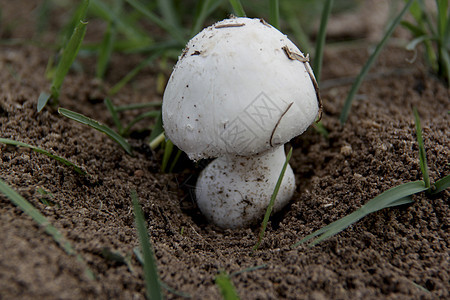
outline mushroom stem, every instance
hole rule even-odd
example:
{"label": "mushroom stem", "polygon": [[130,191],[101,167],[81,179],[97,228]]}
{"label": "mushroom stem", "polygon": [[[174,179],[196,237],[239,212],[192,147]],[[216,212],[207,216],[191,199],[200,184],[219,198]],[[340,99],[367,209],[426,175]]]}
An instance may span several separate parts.
{"label": "mushroom stem", "polygon": [[[263,216],[268,205],[275,186],[286,158],[283,145],[253,157],[231,156],[220,157],[211,162],[201,173],[197,182],[196,191],[197,203],[200,209],[207,219],[222,228],[235,228],[244,227],[252,224]],[[273,211],[278,211],[288,203],[292,196],[295,189],[295,179],[292,168],[288,165],[276,199]]]}

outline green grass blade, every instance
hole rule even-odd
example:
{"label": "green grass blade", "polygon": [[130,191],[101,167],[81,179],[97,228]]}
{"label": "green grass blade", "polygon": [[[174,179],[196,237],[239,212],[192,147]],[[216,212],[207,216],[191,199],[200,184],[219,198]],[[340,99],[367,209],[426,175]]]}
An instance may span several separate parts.
{"label": "green grass blade", "polygon": [[313,124],[313,128],[326,139],[330,138],[329,137],[329,133],[328,131],[321,121],[318,122],[314,123]]}
{"label": "green grass blade", "polygon": [[157,51],[151,55],[132,70],[129,73],[110,89],[109,93],[108,93],[110,96],[115,94],[125,85],[132,79],[145,67],[152,62],[160,55],[162,51]]}
{"label": "green grass blade", "polygon": [[121,132],[123,131],[123,127],[118,116],[117,111],[111,100],[109,98],[105,98],[104,103],[111,115],[114,123],[118,131]]}
{"label": "green grass blade", "polygon": [[415,50],[418,44],[423,43],[428,40],[430,39],[430,37],[426,35],[421,35],[416,38],[415,38],[405,46],[406,49],[410,51],[411,51]]}
{"label": "green grass blade", "polygon": [[172,173],[180,157],[183,152],[179,149],[178,149],[176,154],[169,168],[169,173]]}
{"label": "green grass blade", "polygon": [[411,203],[407,197],[420,192],[427,190],[423,181],[414,181],[394,187],[382,193],[371,200],[359,209],[352,213],[310,234],[292,246],[293,248],[310,240],[315,237],[320,236],[310,244],[311,247],[328,238],[339,233],[349,226],[353,224],[369,214],[385,208]]}
{"label": "green grass blade", "polygon": [[447,175],[434,183],[434,189],[430,192],[433,194],[435,194],[441,192],[450,187],[450,175]]}
{"label": "green grass blade", "polygon": [[164,131],[162,121],[162,114],[160,111],[160,115],[157,117],[155,125],[149,137],[149,142],[153,141],[159,136],[164,133]]}
{"label": "green grass blade", "polygon": [[430,186],[430,181],[427,162],[426,153],[423,140],[421,123],[419,115],[417,110],[414,106],[413,110],[415,121],[416,132],[417,140],[419,148],[419,154],[420,166],[425,184],[425,185],[428,189],[431,185]]}
{"label": "green grass blade", "polygon": [[363,67],[360,73],[353,84],[349,93],[345,101],[344,106],[341,112],[340,119],[341,126],[347,121],[351,108],[352,103],[355,96],[366,75],[378,56],[395,29],[398,25],[410,6],[415,0],[409,0],[405,5],[403,9],[393,21],[382,39]]}
{"label": "green grass blade", "polygon": [[305,31],[301,24],[298,17],[292,9],[288,6],[282,4],[286,2],[281,1],[281,10],[285,20],[289,26],[292,31],[295,38],[298,43],[299,48],[302,52],[306,53],[310,53],[312,48],[311,42],[308,35]]}
{"label": "green grass blade", "polygon": [[141,249],[143,256],[143,261],[144,275],[146,286],[146,292],[147,298],[152,300],[159,299],[163,299],[163,296],[159,279],[156,260],[154,256],[154,252],[149,238],[144,216],[143,212],[139,204],[137,194],[135,190],[132,190],[131,196],[133,203],[135,217],[135,221],[140,243]]}
{"label": "green grass blade", "polygon": [[120,106],[116,106],[115,109],[118,113],[119,112],[130,110],[140,109],[145,108],[160,107],[162,104],[162,102],[149,102],[145,103],[142,103],[132,104]]}
{"label": "green grass blade", "polygon": [[231,277],[229,278],[242,274],[242,273],[251,272],[257,270],[262,269],[267,267],[267,264],[264,264],[255,266],[247,268],[246,268],[242,270],[234,272],[229,275]]}
{"label": "green grass blade", "polygon": [[88,10],[91,6],[91,1],[89,0],[81,0],[79,4],[67,23],[65,24],[63,28],[60,32],[61,45],[65,45],[70,38],[70,37],[73,33],[75,28],[79,22],[80,20],[84,20],[86,16]]}
{"label": "green grass blade", "polygon": [[161,171],[164,172],[165,172],[174,148],[174,144],[168,139],[166,139],[166,140],[163,157],[161,167]]}
{"label": "green grass blade", "polygon": [[58,101],[61,87],[65,77],[73,63],[77,55],[84,38],[86,31],[87,22],[80,20],[66,46],[63,51],[62,57],[57,66],[56,71],[53,78],[51,89],[52,98],[54,101]]}
{"label": "green grass blade", "polygon": [[14,204],[22,210],[44,229],[46,233],[53,237],[54,240],[67,254],[75,256],[79,262],[83,264],[85,268],[85,273],[89,279],[95,279],[94,273],[88,268],[86,263],[82,256],[77,253],[70,242],[62,235],[60,231],[51,224],[34,206],[0,179],[0,191]]}
{"label": "green grass blade", "polygon": [[415,25],[408,21],[401,21],[401,23],[400,24],[411,32],[414,36],[418,37],[426,34],[425,30],[417,25]]}
{"label": "green grass blade", "polygon": [[[438,73],[447,81],[447,85],[450,86],[450,46],[445,47],[441,45],[441,47],[439,47],[439,56],[440,56]],[[449,23],[450,25],[450,20]]]}
{"label": "green grass blade", "polygon": [[397,200],[390,203],[387,207],[392,207],[404,205],[413,203],[412,197],[410,196],[406,196],[408,197],[401,198]]}
{"label": "green grass blade", "polygon": [[280,29],[279,18],[279,1],[277,0],[269,0],[269,23],[273,26],[278,29]]}
{"label": "green grass blade", "polygon": [[114,141],[120,145],[129,155],[133,155],[132,153],[132,149],[129,143],[122,137],[117,133],[110,128],[98,122],[83,115],[63,108],[58,108],[58,112],[62,115],[80,123],[87,125],[103,133],[104,133]]}
{"label": "green grass blade", "polygon": [[281,171],[273,192],[262,223],[260,233],[256,244],[253,248],[252,251],[256,251],[259,247],[264,236],[268,221],[270,216],[280,187],[286,170],[289,163],[289,161],[292,155],[292,148],[291,148],[286,157],[286,159]]}
{"label": "green grass blade", "polygon": [[111,21],[108,26],[99,49],[98,59],[96,67],[96,77],[102,79],[103,79],[110,60],[111,54],[112,54],[116,37],[116,27]]}
{"label": "green grass blade", "polygon": [[[36,31],[39,37],[48,29],[49,23],[49,17],[48,17],[51,12],[52,7],[53,3],[52,4],[50,0],[45,0],[37,7],[36,12]],[[0,20],[1,22],[1,17]]]}
{"label": "green grass blade", "polygon": [[420,11],[420,19],[421,25],[422,23],[425,29],[425,24],[429,32],[432,36],[438,36],[438,26],[439,26],[436,22],[434,16],[431,16],[430,12],[426,5],[424,0],[417,0],[418,5],[419,3]]}
{"label": "green grass blade", "polygon": [[176,40],[183,46],[185,45],[187,41],[183,33],[177,28],[168,23],[167,23],[162,20],[155,14],[147,8],[144,4],[137,0],[124,0],[129,4],[147,18],[152,22],[167,32]]}
{"label": "green grass blade", "polygon": [[176,28],[179,32],[180,30],[180,25],[178,19],[177,14],[174,7],[175,5],[173,0],[159,0],[157,1],[159,9],[161,13],[165,22],[171,25],[172,28]]}
{"label": "green grass blade", "polygon": [[231,281],[230,276],[224,272],[221,272],[221,273],[217,275],[215,279],[215,283],[218,287],[221,293],[224,300],[238,300],[240,299],[234,286],[232,282]]}
{"label": "green grass blade", "polygon": [[25,143],[8,139],[2,138],[0,138],[0,143],[21,147],[25,147],[30,149],[36,152],[43,154],[64,164],[68,166],[73,168],[76,172],[82,175],[87,175],[87,172],[82,169],[82,168],[63,158],[56,155],[54,155],[49,152],[45,150]]}
{"label": "green grass blade", "polygon": [[196,11],[197,11],[192,28],[191,27],[190,35],[193,36],[201,30],[202,26],[210,12],[213,11],[221,4],[222,0],[217,1],[211,0],[202,0],[198,2]]}
{"label": "green grass blade", "polygon": [[438,30],[438,34],[442,40],[444,39],[447,27],[447,23],[449,22],[448,7],[448,0],[436,0],[438,16],[437,24]]}
{"label": "green grass blade", "polygon": [[37,111],[39,112],[43,109],[50,99],[51,97],[51,95],[47,93],[42,92],[39,96],[37,106]]}
{"label": "green grass blade", "polygon": [[322,63],[323,59],[323,51],[326,40],[326,32],[328,20],[330,15],[334,0],[326,0],[322,11],[321,20],[316,44],[313,64],[313,68],[317,82],[320,83]]}
{"label": "green grass blade", "polygon": [[135,42],[140,41],[141,43],[148,44],[151,40],[147,33],[146,33],[137,26],[137,24],[130,23],[125,16],[118,14],[121,10],[107,4],[106,1],[98,0],[91,0],[90,13],[100,18],[105,20],[109,23],[113,22],[117,26],[117,30],[124,35],[127,39]]}
{"label": "green grass blade", "polygon": [[240,0],[229,0],[230,3],[233,9],[234,13],[237,17],[245,17],[246,15]]}
{"label": "green grass blade", "polygon": [[[177,296],[185,298],[191,298],[193,297],[189,294],[179,291],[176,290],[172,288],[163,282],[161,281],[159,281],[160,284],[162,288],[163,288],[169,292],[172,293]],[[133,248],[133,250],[135,254],[137,259],[142,265],[144,264],[144,260],[143,255],[139,248],[137,247]]]}
{"label": "green grass blade", "polygon": [[375,212],[389,206],[394,202],[417,193],[424,191],[428,189],[425,185],[423,181],[419,180],[419,181],[410,182],[399,185],[387,190],[374,198],[360,208],[363,211],[367,214]]}
{"label": "green grass blade", "polygon": [[164,132],[161,132],[160,134],[153,139],[149,140],[149,145],[152,150],[156,149],[159,145],[163,143],[164,140],[165,142],[165,136]]}
{"label": "green grass blade", "polygon": [[126,135],[127,135],[132,127],[139,122],[145,119],[150,118],[155,118],[159,116],[160,112],[158,111],[148,111],[150,112],[146,112],[139,115],[135,118],[122,130],[121,131],[121,135],[125,136]]}

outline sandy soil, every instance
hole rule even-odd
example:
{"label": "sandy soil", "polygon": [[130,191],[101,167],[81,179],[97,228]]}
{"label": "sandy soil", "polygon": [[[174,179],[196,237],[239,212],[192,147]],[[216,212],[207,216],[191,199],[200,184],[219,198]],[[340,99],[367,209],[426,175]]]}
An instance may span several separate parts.
{"label": "sandy soil", "polygon": [[[219,299],[219,292],[214,283],[215,276],[222,270],[231,273],[251,267],[265,265],[260,269],[233,276],[232,280],[242,299],[449,299],[449,189],[432,198],[423,193],[414,196],[412,205],[380,211],[367,217],[336,236],[312,248],[304,246],[291,250],[291,245],[313,231],[353,211],[380,193],[399,184],[421,179],[412,108],[416,105],[421,117],[431,179],[436,180],[450,173],[449,89],[431,74],[421,60],[411,64],[406,61],[413,54],[393,45],[383,52],[360,90],[347,123],[342,128],[337,120],[349,87],[346,78],[356,75],[368,56],[368,46],[350,47],[332,47],[326,50],[323,73],[324,125],[330,132],[328,140],[312,129],[291,142],[294,151],[291,163],[298,185],[290,206],[272,217],[260,250],[251,255],[251,249],[256,241],[259,227],[242,230],[220,230],[205,222],[192,199],[195,182],[201,168],[184,159],[173,174],[159,173],[160,152],[152,153],[146,144],[146,133],[133,133],[130,141],[135,148],[135,156],[131,157],[103,134],[65,118],[49,107],[40,113],[36,111],[37,96],[50,85],[43,75],[53,50],[22,44],[0,46],[0,137],[24,142],[46,149],[83,167],[91,176],[86,178],[46,156],[23,149],[0,145],[0,177],[34,205],[76,248],[96,275],[96,280],[89,280],[77,258],[68,255],[33,221],[5,197],[0,194],[0,299],[144,299],[145,290],[141,266],[132,251],[138,244],[130,195],[131,189],[136,189],[143,208],[156,254],[161,280],[177,291],[191,295],[195,299]],[[102,102],[106,90],[138,63],[141,57],[116,55],[104,84],[94,80],[92,57],[82,60],[84,73],[71,72],[64,83],[60,106],[83,113],[111,126],[112,121]],[[2,1],[3,16],[1,38],[31,39],[35,33],[33,19],[28,17],[37,6],[33,1],[17,1],[15,5]],[[111,100],[116,104],[156,101],[162,98],[155,91],[155,68],[146,68],[132,83]],[[130,257],[130,265],[107,258],[105,249]],[[48,191],[51,205],[44,204],[38,187]],[[121,116],[127,121],[142,110]],[[13,28],[6,29],[7,21],[18,20]],[[164,292],[168,299],[180,298],[173,293]],[[43,39],[53,40],[50,31]]]}

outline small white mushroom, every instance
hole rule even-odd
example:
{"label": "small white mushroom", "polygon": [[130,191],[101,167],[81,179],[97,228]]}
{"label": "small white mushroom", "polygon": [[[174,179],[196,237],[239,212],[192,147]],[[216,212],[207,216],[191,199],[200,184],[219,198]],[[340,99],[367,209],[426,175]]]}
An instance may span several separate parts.
{"label": "small white mushroom", "polygon": [[[233,18],[221,21],[205,29],[190,40],[174,68],[164,93],[162,110],[164,127],[167,137],[193,160],[218,157],[203,170],[198,179],[196,190],[197,203],[201,211],[210,221],[223,228],[236,228],[250,225],[263,216],[285,160],[284,144],[304,132],[317,116],[320,106],[317,85],[306,57],[286,36],[260,19]],[[295,179],[292,169],[288,165],[273,211],[279,210],[288,203],[295,189]]]}

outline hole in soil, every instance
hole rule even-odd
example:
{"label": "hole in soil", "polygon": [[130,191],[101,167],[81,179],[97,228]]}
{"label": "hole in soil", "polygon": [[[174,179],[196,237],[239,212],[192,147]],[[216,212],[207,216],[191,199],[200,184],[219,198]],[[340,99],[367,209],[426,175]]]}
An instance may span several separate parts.
{"label": "hole in soil", "polygon": [[433,291],[435,288],[435,284],[432,280],[428,279],[425,283],[426,290],[427,288],[429,291]]}
{"label": "hole in soil", "polygon": [[181,211],[190,217],[193,221],[196,224],[200,227],[204,226],[209,223],[201,213],[196,204],[195,194],[195,190],[197,179],[199,174],[199,170],[195,167],[191,161],[186,160],[179,163],[179,166],[182,166],[184,170],[195,170],[195,172],[191,172],[179,175],[181,176],[177,179],[181,179],[181,181],[178,188],[183,191],[184,196],[179,204]]}
{"label": "hole in soil", "polygon": [[272,215],[271,215],[270,219],[272,230],[276,231],[277,230],[280,228],[280,223],[285,219],[286,213],[292,210],[291,206],[293,201],[292,201],[287,205],[280,211]]}
{"label": "hole in soil", "polygon": [[424,90],[426,89],[426,87],[424,83],[423,78],[417,78],[413,88],[419,95],[422,95]]}
{"label": "hole in soil", "polygon": [[7,117],[9,116],[8,111],[1,106],[0,107],[0,117]]}

